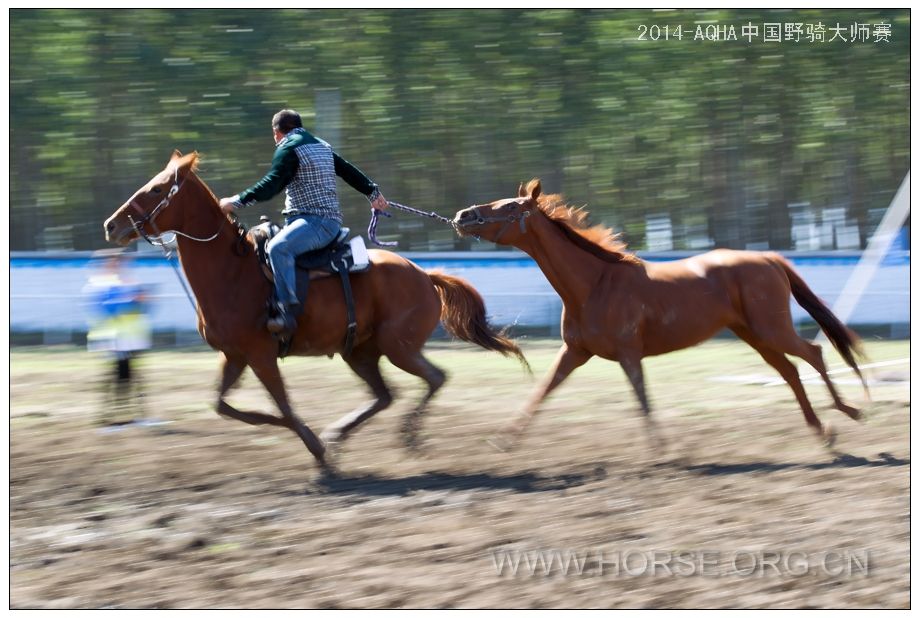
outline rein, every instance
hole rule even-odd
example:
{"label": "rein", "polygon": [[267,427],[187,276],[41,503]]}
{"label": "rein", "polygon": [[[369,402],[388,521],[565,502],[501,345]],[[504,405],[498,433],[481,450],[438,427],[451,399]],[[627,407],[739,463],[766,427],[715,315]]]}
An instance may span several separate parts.
{"label": "rein", "polygon": [[[397,246],[399,242],[393,241],[378,241],[376,234],[377,225],[380,215],[391,218],[392,214],[373,208],[372,209],[372,214],[368,229],[368,237],[371,242],[378,246]],[[422,211],[396,202],[388,201],[388,206],[417,215],[435,219],[452,227],[456,230],[458,225],[451,219],[439,215],[435,212],[431,211]]]}
{"label": "rein", "polygon": [[[177,235],[199,242],[208,242],[216,239],[220,231],[220,226],[214,234],[206,238],[198,238],[176,230],[169,230],[165,233],[173,233],[173,240],[163,242],[162,237],[166,234],[158,229],[155,223],[155,219],[163,209],[169,206],[171,200],[178,192],[185,180],[179,182],[177,166],[175,173],[174,182],[167,194],[151,212],[145,214],[142,208],[133,200],[129,203],[143,216],[137,222],[129,213],[127,216],[135,231],[151,245],[162,247],[174,241]],[[144,226],[150,223],[156,234],[152,237],[144,231]]]}

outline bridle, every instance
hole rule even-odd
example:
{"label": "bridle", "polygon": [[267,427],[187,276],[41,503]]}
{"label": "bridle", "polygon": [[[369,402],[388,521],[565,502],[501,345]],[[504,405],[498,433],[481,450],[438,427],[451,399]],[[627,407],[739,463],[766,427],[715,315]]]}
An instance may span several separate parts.
{"label": "bridle", "polygon": [[[185,180],[180,181],[178,175],[178,165],[175,170],[174,181],[167,194],[152,211],[147,214],[133,198],[129,205],[137,210],[141,217],[137,222],[129,213],[127,217],[136,233],[153,246],[163,246],[168,243],[162,240],[163,234],[155,224],[155,220],[162,210],[169,206],[171,200],[179,191]],[[209,242],[218,237],[220,227],[214,234],[207,238],[198,238],[176,230],[168,230],[174,234],[199,242]],[[153,229],[156,234],[152,237],[145,232],[144,228],[148,223]]]}
{"label": "bridle", "polygon": [[[476,220],[468,223],[458,223],[459,227],[465,228],[474,225],[480,226],[489,223],[504,222],[497,236],[491,241],[497,243],[502,236],[511,224],[519,222],[521,234],[526,233],[526,219],[531,216],[531,211],[523,209],[517,212],[502,216],[485,216],[479,211],[480,206],[474,206],[469,209],[476,215]],[[515,201],[514,209],[522,208],[520,204]]]}
{"label": "bridle", "polygon": [[[168,207],[172,198],[178,193],[185,180],[179,181],[177,165],[174,177],[173,183],[166,195],[151,212],[146,213],[133,198],[128,204],[139,212],[142,217],[136,221],[130,213],[126,215],[135,232],[151,245],[161,247],[167,260],[172,266],[181,285],[193,309],[198,310],[196,304],[188,287],[180,274],[177,266],[171,259],[172,251],[168,248],[172,241],[162,241],[164,234],[156,225],[155,220],[161,211]],[[245,240],[247,232],[244,226],[235,220],[237,227],[237,242],[234,247],[237,255],[243,255],[247,253]],[[216,232],[208,238],[198,238],[176,230],[169,230],[175,235],[179,235],[198,242],[208,242],[214,240],[219,234],[223,223],[221,222]],[[149,236],[143,229],[148,223],[156,233],[154,237]]]}

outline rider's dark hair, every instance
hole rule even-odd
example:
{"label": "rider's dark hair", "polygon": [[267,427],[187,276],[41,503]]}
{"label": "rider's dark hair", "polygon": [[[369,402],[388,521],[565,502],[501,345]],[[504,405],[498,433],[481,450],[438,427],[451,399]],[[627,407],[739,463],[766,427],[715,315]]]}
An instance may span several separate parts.
{"label": "rider's dark hair", "polygon": [[300,115],[295,110],[285,109],[280,111],[273,116],[272,123],[272,128],[279,131],[283,134],[286,134],[295,128],[299,128],[303,127]]}

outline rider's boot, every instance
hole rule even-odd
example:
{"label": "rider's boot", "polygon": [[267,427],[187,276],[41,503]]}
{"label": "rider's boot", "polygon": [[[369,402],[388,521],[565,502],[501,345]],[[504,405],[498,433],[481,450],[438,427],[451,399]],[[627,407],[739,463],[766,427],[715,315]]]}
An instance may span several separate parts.
{"label": "rider's boot", "polygon": [[273,334],[279,337],[286,337],[292,334],[296,330],[297,324],[295,316],[300,305],[286,305],[278,303],[278,314],[270,318],[267,323],[268,330]]}

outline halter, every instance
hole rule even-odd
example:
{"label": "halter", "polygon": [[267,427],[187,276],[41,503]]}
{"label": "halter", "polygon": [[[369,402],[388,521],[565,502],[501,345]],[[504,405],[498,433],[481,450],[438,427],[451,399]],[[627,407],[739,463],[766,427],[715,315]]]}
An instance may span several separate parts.
{"label": "halter", "polygon": [[[135,231],[151,245],[162,247],[168,243],[162,241],[163,232],[159,230],[154,221],[161,211],[169,206],[171,200],[178,192],[184,181],[179,182],[178,173],[178,165],[175,170],[174,181],[167,194],[151,212],[146,213],[133,198],[129,204],[138,211],[142,217],[138,222],[129,213],[127,217]],[[174,230],[170,230],[173,234],[200,242],[208,242],[215,239],[220,231],[220,227],[214,234],[207,238],[199,238]],[[153,239],[143,229],[148,223],[152,226],[156,234]]]}
{"label": "halter", "polygon": [[[522,210],[518,213],[515,213],[504,216],[484,216],[479,210],[480,206],[475,206],[470,209],[476,216],[476,220],[472,222],[464,224],[459,224],[460,227],[467,227],[473,225],[483,225],[487,223],[504,222],[504,224],[495,238],[492,242],[498,243],[498,241],[512,223],[519,222],[521,234],[526,233],[526,220],[531,214],[531,210]],[[520,204],[515,203],[515,208],[519,208]]]}

